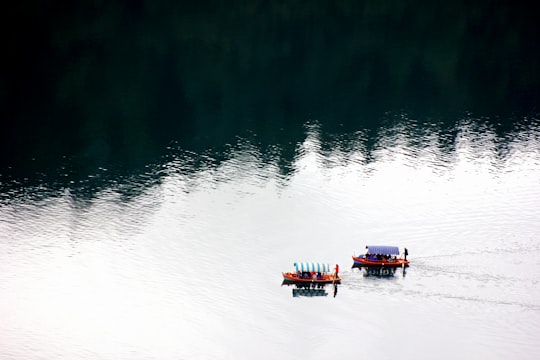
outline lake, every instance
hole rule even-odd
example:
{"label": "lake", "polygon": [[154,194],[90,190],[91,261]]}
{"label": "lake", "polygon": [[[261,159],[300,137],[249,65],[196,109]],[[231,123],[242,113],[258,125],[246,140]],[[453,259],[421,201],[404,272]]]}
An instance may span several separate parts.
{"label": "lake", "polygon": [[[540,265],[533,260],[539,249],[540,181],[540,128],[537,124],[501,139],[488,128],[465,122],[459,126],[452,151],[441,145],[437,132],[415,135],[415,123],[410,121],[381,132],[368,154],[362,133],[350,134],[323,145],[317,123],[305,124],[306,138],[298,147],[289,172],[284,174],[277,163],[267,159],[248,140],[239,139],[222,161],[170,148],[168,155],[141,174],[116,180],[114,176],[90,198],[75,194],[70,187],[53,190],[43,185],[11,192],[1,204],[0,339],[3,359],[77,358],[154,359],[231,358],[346,358],[363,350],[380,352],[379,357],[428,358],[476,357],[533,359],[540,348],[535,336],[540,332]],[[340,264],[343,279],[335,297],[331,288],[324,297],[294,296],[292,287],[281,286],[281,271],[291,271],[295,261],[318,261]],[[369,244],[386,244],[409,248],[410,267],[382,277],[352,267],[351,255],[362,253]],[[123,188],[142,189],[127,196]]]}
{"label": "lake", "polygon": [[[64,6],[40,2],[8,5],[0,88],[0,356],[1,360],[71,359],[339,359],[370,356],[382,359],[536,359],[540,350],[540,264],[534,260],[540,250],[540,47],[534,46],[540,34],[535,12],[523,6],[481,0],[471,4],[455,2],[426,4],[416,0],[401,4],[380,1],[254,2],[242,5],[213,1],[162,4],[143,0],[76,3]],[[340,266],[341,284],[320,289],[300,289],[282,284],[282,272],[293,271],[295,262],[321,262]],[[382,271],[353,268],[352,256],[364,253],[366,245],[390,245],[409,250],[410,267]]]}

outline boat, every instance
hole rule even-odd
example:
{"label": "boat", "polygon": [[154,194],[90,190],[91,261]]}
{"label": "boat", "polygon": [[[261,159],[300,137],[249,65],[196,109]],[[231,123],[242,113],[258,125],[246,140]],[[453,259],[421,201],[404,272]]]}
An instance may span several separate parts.
{"label": "boat", "polygon": [[398,257],[400,254],[398,246],[378,246],[370,245],[366,246],[367,250],[365,255],[351,256],[354,262],[353,267],[402,267],[409,266],[410,261],[406,260],[406,255],[408,255],[407,249],[405,248],[405,257]]}
{"label": "boat", "polygon": [[329,264],[313,262],[294,262],[295,272],[283,272],[283,284],[332,284],[341,282],[341,277],[333,271]]}

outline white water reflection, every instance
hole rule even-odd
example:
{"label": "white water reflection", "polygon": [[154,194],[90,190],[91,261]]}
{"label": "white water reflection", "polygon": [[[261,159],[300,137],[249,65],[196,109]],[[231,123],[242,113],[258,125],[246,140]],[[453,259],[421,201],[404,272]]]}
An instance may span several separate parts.
{"label": "white water reflection", "polygon": [[[163,165],[164,179],[133,198],[124,199],[112,188],[83,203],[68,191],[39,200],[12,199],[0,206],[0,357],[7,359],[88,359],[299,358],[321,359],[356,356],[361,349],[386,349],[390,341],[403,358],[534,358],[540,349],[536,336],[540,330],[540,265],[532,259],[540,249],[540,146],[538,129],[515,134],[503,144],[492,130],[463,124],[451,151],[440,145],[436,132],[414,137],[406,127],[382,134],[370,155],[356,138],[323,151],[317,128],[312,128],[298,150],[293,173],[283,176],[276,164],[262,162],[258,149],[241,142],[227,162],[186,172],[185,154]],[[282,271],[290,270],[294,261],[321,261],[341,264],[344,278],[337,297],[293,298],[290,288],[280,287]],[[358,269],[348,270],[353,253],[359,253],[367,243],[408,246],[412,263],[404,277],[400,269],[390,278],[365,277]]]}

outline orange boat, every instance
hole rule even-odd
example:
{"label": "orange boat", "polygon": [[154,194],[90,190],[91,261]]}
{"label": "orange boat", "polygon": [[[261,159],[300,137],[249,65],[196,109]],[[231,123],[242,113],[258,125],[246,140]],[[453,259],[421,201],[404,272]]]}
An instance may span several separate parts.
{"label": "orange boat", "polygon": [[404,267],[409,265],[409,261],[405,259],[408,254],[406,247],[405,250],[405,258],[398,257],[400,254],[398,246],[377,246],[369,245],[371,246],[366,246],[367,250],[365,255],[351,256],[354,262],[353,266],[360,267]]}
{"label": "orange boat", "polygon": [[308,262],[299,262],[294,264],[296,272],[283,272],[283,283],[286,284],[326,284],[341,283],[341,277],[331,270],[331,268],[328,264]]}

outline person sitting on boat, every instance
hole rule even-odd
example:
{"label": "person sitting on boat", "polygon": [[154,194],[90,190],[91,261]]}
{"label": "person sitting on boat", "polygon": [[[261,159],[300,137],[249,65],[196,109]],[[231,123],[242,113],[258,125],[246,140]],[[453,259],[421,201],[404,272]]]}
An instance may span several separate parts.
{"label": "person sitting on boat", "polygon": [[320,279],[318,280],[322,279],[322,275],[321,272],[318,272],[317,275],[317,279]]}

